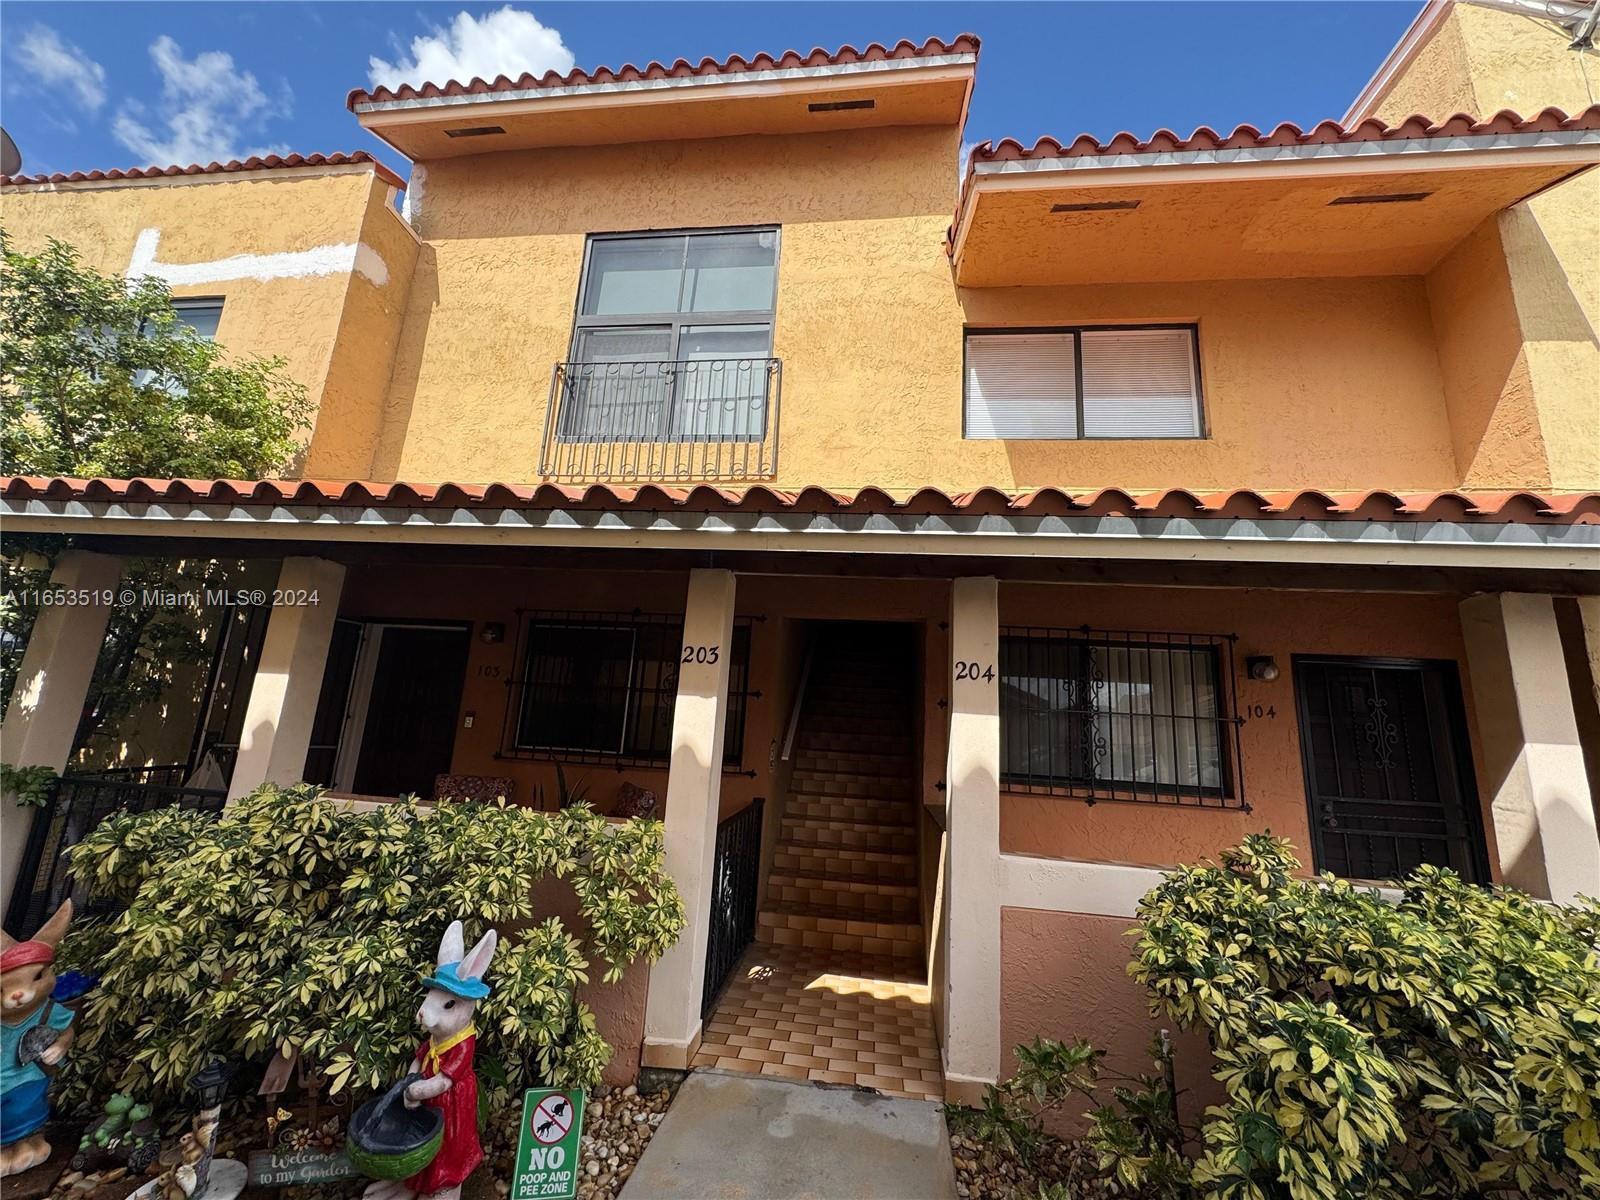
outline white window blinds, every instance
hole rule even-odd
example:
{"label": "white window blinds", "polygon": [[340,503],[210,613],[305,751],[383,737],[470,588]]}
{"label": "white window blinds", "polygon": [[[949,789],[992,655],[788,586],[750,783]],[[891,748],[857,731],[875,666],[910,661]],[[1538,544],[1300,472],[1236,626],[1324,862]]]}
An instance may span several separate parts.
{"label": "white window blinds", "polygon": [[1085,330],[1080,334],[1083,378],[1083,422],[1085,437],[1136,438],[1192,438],[1200,435],[1198,392],[1191,331],[1185,328],[1126,330]]}
{"label": "white window blinds", "polygon": [[972,439],[1069,439],[1078,437],[1074,334],[1068,333],[1033,334],[969,334],[966,340],[966,394],[965,437]]}
{"label": "white window blinds", "polygon": [[1194,331],[1186,327],[1138,329],[1097,328],[1030,333],[970,333],[966,338],[965,436],[970,439],[1193,438],[1202,434]]}

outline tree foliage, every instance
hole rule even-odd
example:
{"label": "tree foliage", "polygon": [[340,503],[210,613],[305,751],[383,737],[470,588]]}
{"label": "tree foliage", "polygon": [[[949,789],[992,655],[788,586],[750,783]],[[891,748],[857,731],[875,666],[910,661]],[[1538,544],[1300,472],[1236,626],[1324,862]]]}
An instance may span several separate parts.
{"label": "tree foliage", "polygon": [[[414,1020],[422,978],[449,921],[463,919],[469,943],[491,925],[512,936],[491,967],[493,995],[479,1005],[480,1050],[511,1089],[538,1083],[594,1084],[611,1052],[575,991],[597,959],[610,983],[635,959],[660,957],[685,924],[682,901],[663,869],[662,825],[649,820],[612,825],[584,805],[551,815],[500,803],[393,804],[358,814],[310,789],[266,786],[216,815],[177,808],[111,816],[69,853],[75,879],[128,906],[118,917],[75,931],[62,951],[66,962],[102,977],[86,1003],[71,1063],[79,1096],[122,1092],[173,1098],[196,1070],[216,1055],[263,1062],[281,1050],[296,1050],[325,1066],[337,1088],[377,1089],[402,1074],[419,1039]],[[534,907],[531,884],[550,875],[570,881],[586,929],[576,932]]]}
{"label": "tree foliage", "polygon": [[83,266],[75,249],[55,239],[38,255],[15,251],[0,230],[4,269],[0,274],[0,473],[55,476],[254,478],[283,468],[297,450],[297,435],[308,426],[310,411],[304,387],[285,374],[283,359],[233,356],[178,321],[166,283],[149,276],[130,281]]}

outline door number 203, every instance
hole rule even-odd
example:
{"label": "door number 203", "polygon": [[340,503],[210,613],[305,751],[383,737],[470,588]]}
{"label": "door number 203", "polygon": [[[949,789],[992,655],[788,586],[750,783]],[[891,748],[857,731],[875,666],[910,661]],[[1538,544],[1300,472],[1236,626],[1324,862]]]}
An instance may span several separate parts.
{"label": "door number 203", "polygon": [[974,661],[956,661],[955,680],[981,680],[985,682],[992,682],[995,678],[995,671],[992,664],[984,664]]}
{"label": "door number 203", "polygon": [[682,653],[681,663],[716,664],[720,657],[720,645],[704,646],[684,645]]}

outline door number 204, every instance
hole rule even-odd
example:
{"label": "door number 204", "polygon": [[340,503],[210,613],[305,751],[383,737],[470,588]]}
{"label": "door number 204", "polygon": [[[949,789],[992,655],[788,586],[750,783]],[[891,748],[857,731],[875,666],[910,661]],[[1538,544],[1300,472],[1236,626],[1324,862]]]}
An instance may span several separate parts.
{"label": "door number 204", "polygon": [[995,671],[992,664],[984,664],[974,661],[956,661],[955,680],[981,680],[985,682],[992,682],[995,678]]}

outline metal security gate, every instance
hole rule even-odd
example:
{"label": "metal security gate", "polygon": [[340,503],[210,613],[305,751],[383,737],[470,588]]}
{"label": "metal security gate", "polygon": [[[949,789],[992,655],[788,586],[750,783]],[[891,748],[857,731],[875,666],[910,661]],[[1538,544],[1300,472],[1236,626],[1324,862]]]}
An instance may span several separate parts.
{"label": "metal security gate", "polygon": [[175,765],[113,770],[91,774],[63,776],[54,782],[52,793],[45,806],[35,813],[6,913],[4,929],[19,939],[30,937],[63,900],[72,897],[80,914],[113,911],[117,906],[103,900],[87,906],[84,889],[76,888],[67,872],[66,851],[84,839],[104,818],[120,810],[139,812],[174,806],[220,812],[226,801],[226,790],[180,786],[185,767]]}
{"label": "metal security gate", "polygon": [[1295,657],[1294,670],[1315,867],[1348,878],[1393,880],[1424,864],[1448,867],[1472,882],[1489,882],[1487,857],[1466,733],[1459,681],[1454,663],[1412,660]]}
{"label": "metal security gate", "polygon": [[737,961],[755,937],[764,801],[758,797],[746,808],[718,823],[705,974],[702,1001],[702,1018],[710,1013]]}

